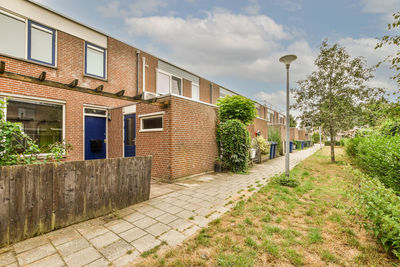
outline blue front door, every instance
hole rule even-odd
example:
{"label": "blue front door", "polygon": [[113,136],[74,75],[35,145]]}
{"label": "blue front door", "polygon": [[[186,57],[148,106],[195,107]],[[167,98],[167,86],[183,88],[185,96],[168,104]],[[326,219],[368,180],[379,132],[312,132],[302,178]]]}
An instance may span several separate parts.
{"label": "blue front door", "polygon": [[124,156],[127,157],[132,157],[136,155],[136,143],[135,145],[136,137],[136,114],[130,114],[124,116]]}
{"label": "blue front door", "polygon": [[106,136],[106,118],[100,117],[85,116],[85,160],[98,159],[102,159],[106,158],[106,146],[105,142]]}

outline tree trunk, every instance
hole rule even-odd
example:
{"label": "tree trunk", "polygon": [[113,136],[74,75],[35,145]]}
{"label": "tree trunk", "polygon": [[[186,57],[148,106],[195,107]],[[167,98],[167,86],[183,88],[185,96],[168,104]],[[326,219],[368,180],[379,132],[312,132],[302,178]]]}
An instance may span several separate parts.
{"label": "tree trunk", "polygon": [[335,142],[334,137],[334,133],[332,125],[330,125],[330,137],[331,143],[330,141],[331,151],[331,162],[335,162],[335,153],[334,148]]}

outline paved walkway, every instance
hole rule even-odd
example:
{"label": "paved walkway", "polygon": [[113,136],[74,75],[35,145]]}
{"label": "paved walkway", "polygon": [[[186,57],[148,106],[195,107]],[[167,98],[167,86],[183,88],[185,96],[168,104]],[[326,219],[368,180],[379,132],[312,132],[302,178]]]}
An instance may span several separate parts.
{"label": "paved walkway", "polygon": [[[245,192],[252,194],[246,190],[257,182],[264,185],[271,176],[280,173],[284,170],[284,156],[262,164],[254,166],[248,175],[215,174],[198,176],[173,185],[155,186],[160,193],[164,190],[165,194],[118,211],[111,215],[105,216],[80,223],[33,238],[18,243],[0,250],[0,266],[44,266],[48,267],[65,266],[123,266],[137,259],[141,253],[159,245],[166,246],[176,246],[231,208],[233,204],[226,205],[231,200],[235,200]],[[319,148],[317,146],[309,149],[292,153],[290,162],[292,167],[312,154]]]}

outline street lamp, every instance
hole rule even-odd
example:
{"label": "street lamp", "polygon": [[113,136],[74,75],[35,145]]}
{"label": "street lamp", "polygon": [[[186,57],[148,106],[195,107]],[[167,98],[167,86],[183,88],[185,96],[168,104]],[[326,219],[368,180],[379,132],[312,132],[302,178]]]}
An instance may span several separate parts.
{"label": "street lamp", "polygon": [[285,55],[279,59],[279,61],[285,64],[286,68],[287,77],[286,96],[286,139],[285,160],[285,174],[289,179],[289,156],[290,150],[289,152],[290,134],[290,127],[289,106],[289,69],[290,65],[293,61],[297,59],[297,55]]}

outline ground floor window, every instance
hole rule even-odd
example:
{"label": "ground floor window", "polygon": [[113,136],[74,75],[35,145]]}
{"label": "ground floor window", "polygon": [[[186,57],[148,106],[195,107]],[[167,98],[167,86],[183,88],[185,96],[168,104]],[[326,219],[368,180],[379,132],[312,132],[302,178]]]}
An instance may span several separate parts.
{"label": "ground floor window", "polygon": [[8,100],[7,107],[6,117],[8,121],[15,122],[19,124],[24,132],[34,140],[35,140],[40,147],[42,147],[45,152],[47,147],[50,145],[63,140],[63,105],[57,104],[48,104],[50,103],[16,100]]}
{"label": "ground floor window", "polygon": [[155,114],[151,114],[141,115],[139,116],[140,120],[140,130],[141,132],[148,131],[162,131],[163,129],[163,113],[153,113]]}

